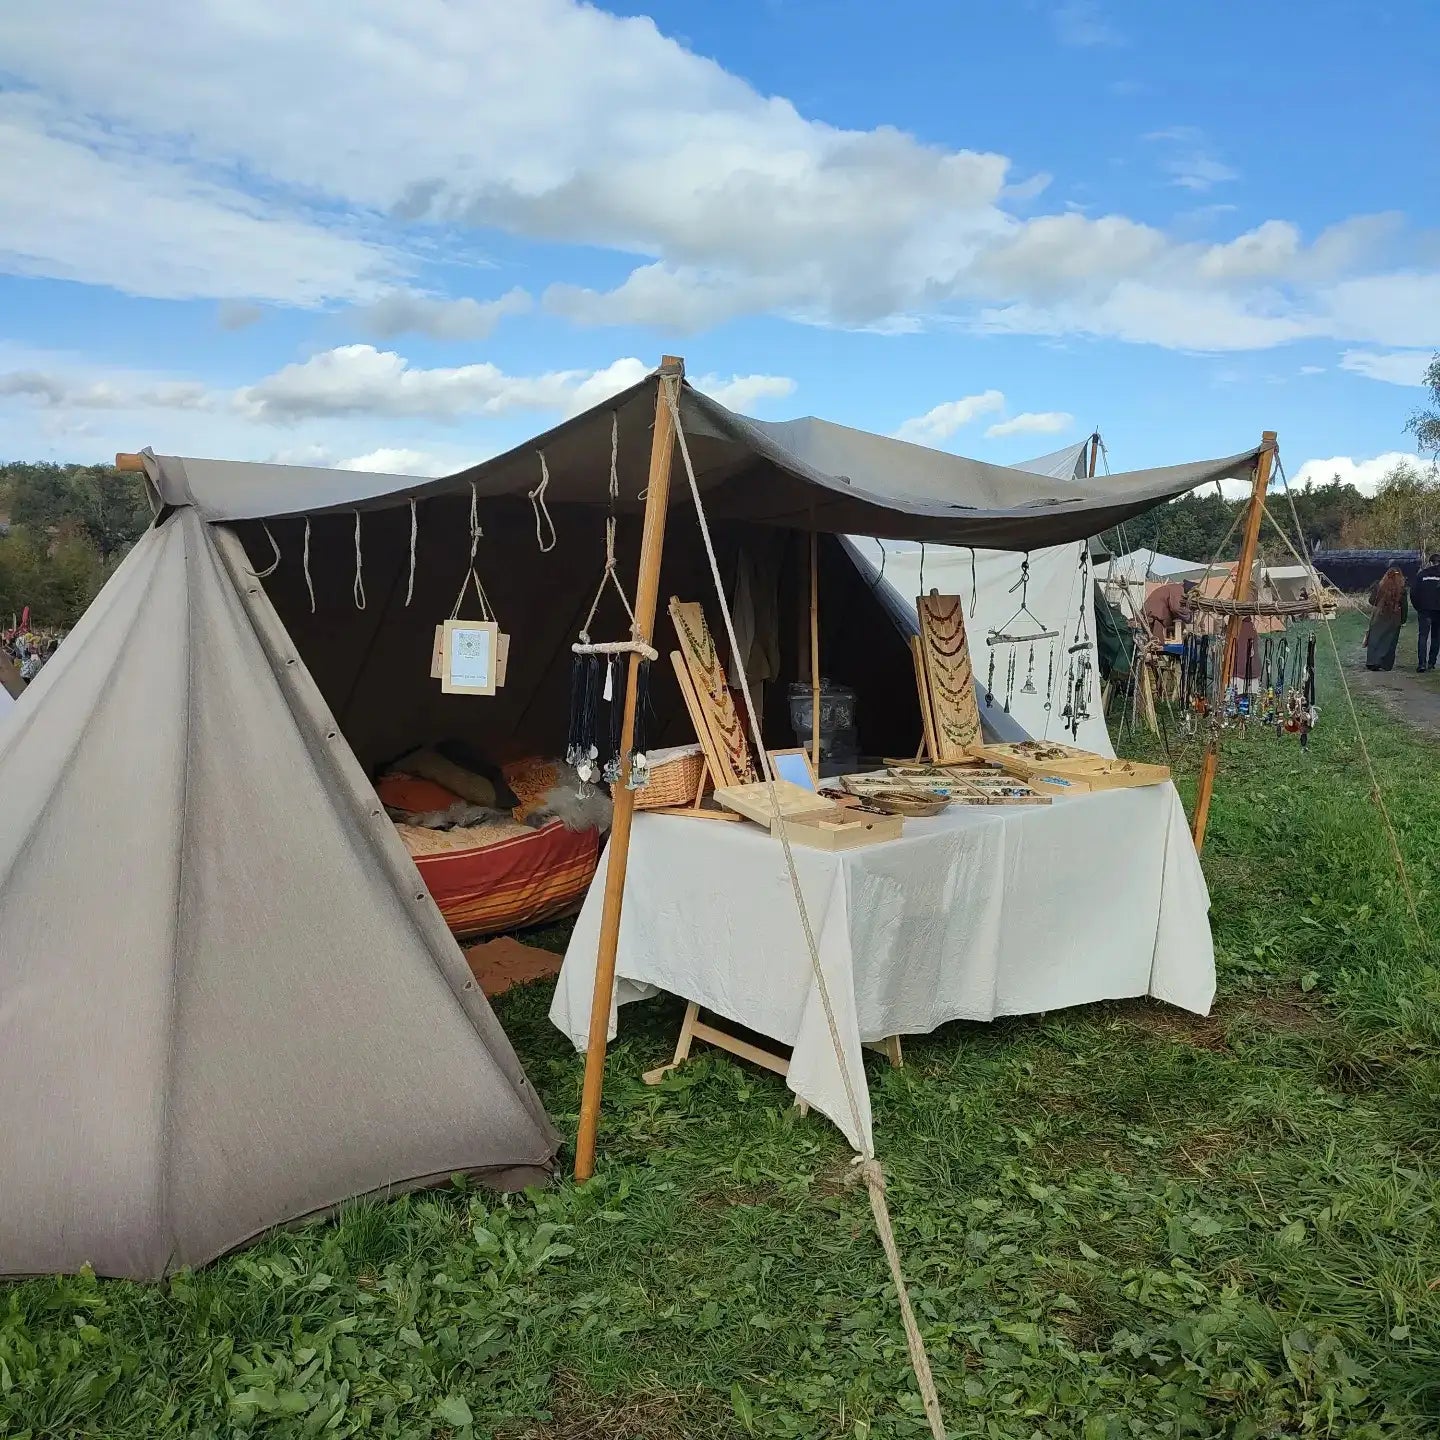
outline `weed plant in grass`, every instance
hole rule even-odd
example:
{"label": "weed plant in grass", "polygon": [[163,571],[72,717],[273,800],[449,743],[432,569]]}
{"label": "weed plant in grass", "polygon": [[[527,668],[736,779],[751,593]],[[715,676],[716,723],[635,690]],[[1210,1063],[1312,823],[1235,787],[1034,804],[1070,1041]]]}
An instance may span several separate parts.
{"label": "weed plant in grass", "polygon": [[[870,1080],[896,1224],[953,1435],[979,1440],[1318,1437],[1413,1440],[1440,1432],[1440,971],[1412,931],[1327,650],[1322,650],[1322,723],[1306,756],[1294,742],[1258,735],[1226,745],[1206,856],[1221,981],[1216,1013],[1205,1021],[1141,1001],[945,1030],[908,1042],[903,1071],[872,1061]],[[507,1199],[463,1187],[350,1209],[153,1288],[79,1278],[29,1281],[0,1290],[0,1434],[19,1437],[598,1437],[901,1437],[926,1433],[882,1259],[841,1138],[821,1117],[798,1118],[780,1081],[727,1059],[703,1056],[653,1090],[637,1077],[668,1052],[680,1007],[663,1000],[630,1009],[610,1063],[598,1178]],[[1370,710],[1368,734],[1424,916],[1432,914],[1440,817],[1436,746]],[[511,991],[497,1008],[558,1124],[574,1133],[581,1063],[547,1023],[548,985]],[[1194,754],[1175,762],[1188,798]]]}

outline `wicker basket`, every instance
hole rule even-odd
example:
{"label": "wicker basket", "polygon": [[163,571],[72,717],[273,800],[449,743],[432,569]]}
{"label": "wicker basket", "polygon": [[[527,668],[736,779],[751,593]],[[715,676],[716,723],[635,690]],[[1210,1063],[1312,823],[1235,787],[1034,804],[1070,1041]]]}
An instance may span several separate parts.
{"label": "wicker basket", "polygon": [[650,778],[646,784],[635,792],[635,808],[644,810],[691,805],[694,801],[705,765],[703,753],[697,744],[657,752],[651,756]]}

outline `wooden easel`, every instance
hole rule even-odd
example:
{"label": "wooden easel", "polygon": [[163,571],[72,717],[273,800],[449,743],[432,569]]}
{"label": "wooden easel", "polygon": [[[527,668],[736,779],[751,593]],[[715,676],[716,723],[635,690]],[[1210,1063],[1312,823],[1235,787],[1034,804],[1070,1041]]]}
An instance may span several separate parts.
{"label": "wooden easel", "polygon": [[672,651],[670,657],[686,709],[699,741],[704,761],[694,797],[689,805],[658,807],[648,813],[727,821],[739,821],[742,817],[732,811],[716,807],[706,807],[702,803],[707,790],[740,783],[724,752],[716,745],[684,656],[680,651]]}
{"label": "wooden easel", "polygon": [[[699,1020],[700,1004],[688,1002],[672,1061],[642,1074],[646,1085],[656,1085],[688,1059],[693,1041],[700,1040],[784,1077],[788,1076],[789,1059]],[[877,1041],[864,1041],[865,1047],[886,1055],[894,1068],[903,1068],[903,1051],[899,1034]],[[803,1113],[808,1113],[808,1104],[798,1099],[796,1103]]]}

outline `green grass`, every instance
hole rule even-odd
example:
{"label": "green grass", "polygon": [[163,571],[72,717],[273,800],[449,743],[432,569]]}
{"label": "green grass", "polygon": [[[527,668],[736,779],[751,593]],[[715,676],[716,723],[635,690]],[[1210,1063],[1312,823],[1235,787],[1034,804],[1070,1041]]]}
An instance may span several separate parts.
{"label": "green grass", "polygon": [[[1440,972],[1412,934],[1339,690],[1327,663],[1312,752],[1260,735],[1227,746],[1206,855],[1222,988],[1208,1021],[1137,1001],[985,1026],[958,1024],[907,1044],[903,1071],[867,1061],[896,1225],[953,1436],[1117,1440],[1139,1437],[1423,1437],[1440,1427]],[[680,1007],[663,1000],[629,1010],[610,1064],[598,1179],[510,1198],[460,1188],[355,1208],[154,1288],[72,1277],[0,1289],[0,1434],[11,1436],[218,1436],[844,1437],[925,1435],[882,1258],[841,1137],[822,1117],[799,1118],[777,1078],[706,1055],[654,1090],[637,1079],[671,1045]],[[1437,748],[1367,708],[1368,731],[1425,914],[1431,913],[1440,819]],[[506,995],[500,1014],[562,1131],[574,1132],[581,1064],[546,1020],[546,985]]]}

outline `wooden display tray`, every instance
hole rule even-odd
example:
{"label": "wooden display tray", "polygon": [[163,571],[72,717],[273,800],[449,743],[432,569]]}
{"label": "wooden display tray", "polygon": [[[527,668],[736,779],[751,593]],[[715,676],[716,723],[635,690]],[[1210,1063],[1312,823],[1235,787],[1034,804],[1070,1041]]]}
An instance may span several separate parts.
{"label": "wooden display tray", "polygon": [[1132,788],[1161,784],[1170,779],[1170,769],[1162,765],[1107,758],[1069,746],[1046,743],[1046,750],[1064,750],[1065,755],[1039,757],[1027,751],[1024,745],[991,745],[973,748],[971,754],[998,766],[1038,789],[1052,793],[1088,793],[1120,788]]}
{"label": "wooden display tray", "polygon": [[791,844],[832,851],[844,851],[881,843],[899,838],[903,830],[903,817],[899,815],[875,815],[838,807],[835,815],[813,814],[790,817],[782,821],[786,837]]}
{"label": "wooden display tray", "polygon": [[[774,810],[767,782],[717,787],[712,796],[718,804],[768,829],[774,818]],[[774,781],[781,817],[788,818],[809,814],[830,816],[836,813],[838,807],[818,796],[816,792],[783,780]]]}

